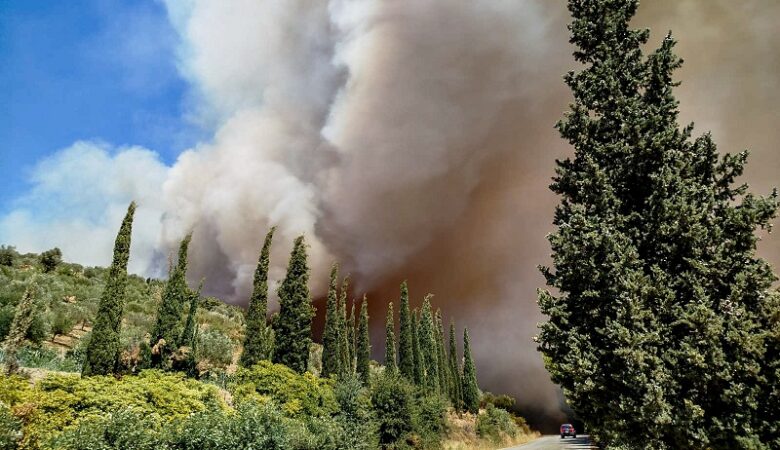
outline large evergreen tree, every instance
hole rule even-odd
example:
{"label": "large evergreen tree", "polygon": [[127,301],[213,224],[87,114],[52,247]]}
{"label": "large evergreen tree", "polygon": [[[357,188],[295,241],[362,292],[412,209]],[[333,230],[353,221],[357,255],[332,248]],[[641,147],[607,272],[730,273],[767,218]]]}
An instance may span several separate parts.
{"label": "large evergreen tree", "polygon": [[339,296],[337,291],[338,283],[338,264],[333,263],[330,274],[330,282],[327,296],[325,320],[322,341],[323,348],[322,353],[322,377],[328,377],[340,373],[341,367],[341,332],[340,321],[338,317],[340,313],[339,303]]}
{"label": "large evergreen tree", "polygon": [[182,317],[185,303],[191,299],[191,292],[187,285],[186,280],[188,247],[192,236],[190,232],[182,241],[179,249],[177,262],[171,272],[162,295],[162,300],[158,310],[155,327],[152,332],[151,345],[153,349],[152,366],[167,369],[171,368],[169,358],[180,345],[179,339],[183,331]]}
{"label": "large evergreen tree", "polygon": [[356,370],[356,329],[355,302],[353,298],[351,302],[350,313],[347,325],[348,360],[349,364],[347,370],[349,374],[354,374]]}
{"label": "large evergreen tree", "polygon": [[346,306],[349,286],[349,278],[347,275],[343,281],[338,304],[338,320],[339,342],[338,352],[339,360],[339,374],[344,375],[351,373],[351,363],[349,337],[349,333],[347,325],[347,310]]}
{"label": "large evergreen tree", "polygon": [[472,356],[469,335],[467,327],[464,330],[464,360],[462,380],[462,392],[463,408],[472,413],[478,413],[480,397],[475,364]]}
{"label": "large evergreen tree", "polygon": [[425,382],[425,367],[422,355],[420,333],[420,316],[416,307],[411,314],[412,327],[412,342],[413,364],[413,375],[412,379],[415,385],[422,387]]}
{"label": "large evergreen tree", "polygon": [[386,321],[386,332],[385,355],[385,369],[389,372],[393,373],[397,371],[395,338],[394,325],[393,305],[391,301],[388,305]]}
{"label": "large evergreen tree", "polygon": [[357,360],[356,364],[357,368],[357,372],[362,381],[368,385],[370,377],[370,347],[369,324],[368,308],[366,295],[364,296],[361,306],[360,318],[357,339]]}
{"label": "large evergreen tree", "polygon": [[186,321],[179,341],[179,345],[194,348],[194,341],[196,334],[198,308],[200,301],[201,293],[204,281],[202,279],[197,291],[190,291],[189,307]]}
{"label": "large evergreen tree", "polygon": [[405,280],[401,285],[401,290],[399,316],[399,342],[398,346],[399,372],[409,380],[414,380],[414,373],[415,369],[414,362],[413,336],[412,325],[412,318],[410,310],[408,288],[407,283]]}
{"label": "large evergreen tree", "polygon": [[35,299],[38,292],[38,286],[34,277],[29,282],[21,299],[18,304],[8,332],[2,346],[4,353],[6,372],[8,375],[15,374],[19,369],[19,364],[17,358],[17,354],[19,349],[22,345],[34,318],[35,312]]}
{"label": "large evergreen tree", "polygon": [[242,367],[250,367],[262,360],[270,360],[271,354],[273,337],[271,328],[267,323],[268,275],[270,260],[270,250],[276,227],[272,227],[266,234],[254,275],[253,290],[248,307],[246,319],[246,328],[242,354],[239,362]]}
{"label": "large evergreen tree", "polygon": [[558,229],[550,235],[554,267],[542,270],[553,292],[542,292],[538,303],[549,320],[540,327],[539,343],[553,380],[562,386],[568,402],[601,441],[620,448],[713,449],[779,448],[777,385],[778,352],[766,351],[774,345],[767,331],[778,324],[778,302],[769,289],[775,279],[768,264],[755,256],[757,228],[766,228],[777,211],[776,195],[761,197],[748,193],[746,185],[734,185],[745,166],[746,154],[719,156],[709,134],[692,140],[692,126],[678,126],[678,104],[673,95],[673,73],[682,63],[673,52],[675,42],[670,35],[646,58],[642,50],[650,32],[628,26],[638,7],[638,0],[569,0],[571,41],[576,46],[575,59],[586,66],[581,71],[568,73],[565,78],[575,97],[570,110],[557,126],[562,136],[574,147],[574,158],[558,162],[552,190],[563,197],[553,220]]}
{"label": "large evergreen tree", "polygon": [[423,301],[419,333],[421,351],[422,363],[425,369],[425,381],[424,385],[428,392],[435,392],[439,391],[440,387],[437,343],[434,319],[430,302],[431,294],[427,294]]}
{"label": "large evergreen tree", "polygon": [[308,286],[309,269],[307,261],[306,246],[302,235],[295,240],[289,263],[286,276],[279,288],[278,293],[280,304],[279,318],[274,322],[275,339],[274,362],[283,364],[300,373],[306,372],[312,338],[311,333],[311,323],[315,312],[311,302],[311,298]]}
{"label": "large evergreen tree", "polygon": [[450,398],[454,408],[457,410],[461,410],[462,406],[462,377],[456,344],[455,326],[454,321],[451,320],[449,331],[449,345],[448,362],[450,373],[452,378],[452,382],[450,394]]}
{"label": "large evergreen tree", "polygon": [[105,287],[102,294],[93,328],[87,345],[85,358],[82,368],[82,376],[111,374],[116,369],[120,348],[120,330],[125,301],[127,280],[127,270],[131,241],[132,225],[136,204],[131,201],[117,235],[114,248],[113,261],[108,273]]}
{"label": "large evergreen tree", "polygon": [[437,364],[439,375],[439,383],[440,389],[443,394],[448,396],[451,390],[451,380],[449,368],[447,361],[444,340],[443,324],[442,321],[441,310],[437,308],[435,316],[435,323],[436,327],[435,331],[437,360]]}

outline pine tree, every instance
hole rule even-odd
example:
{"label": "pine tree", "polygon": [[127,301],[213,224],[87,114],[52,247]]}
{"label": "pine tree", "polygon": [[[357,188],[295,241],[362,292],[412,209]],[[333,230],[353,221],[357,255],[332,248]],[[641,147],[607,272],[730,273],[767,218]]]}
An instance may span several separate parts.
{"label": "pine tree", "polygon": [[191,297],[191,292],[186,283],[187,259],[188,249],[192,235],[188,234],[180,244],[177,263],[172,270],[162,295],[162,301],[159,307],[155,326],[152,333],[151,345],[153,350],[153,357],[152,366],[169,370],[170,366],[169,358],[180,345],[179,340],[181,336],[183,327],[182,320],[184,305]]}
{"label": "pine tree", "polygon": [[777,388],[768,387],[777,371],[778,352],[767,352],[770,328],[778,323],[778,303],[769,291],[775,278],[768,264],[755,255],[757,228],[766,228],[777,211],[777,196],[761,197],[748,193],[747,186],[734,184],[745,168],[747,153],[719,156],[710,135],[692,139],[692,126],[680,127],[673,73],[682,63],[673,51],[675,43],[670,34],[647,58],[642,53],[650,32],[628,26],[638,7],[638,0],[570,0],[572,43],[576,46],[575,59],[586,66],[581,71],[568,73],[564,79],[575,95],[571,109],[557,126],[562,136],[574,147],[574,158],[558,162],[552,190],[562,197],[553,219],[557,230],[549,236],[553,252],[553,267],[542,270],[554,292],[540,292],[539,305],[549,320],[540,327],[539,346],[554,381],[561,386],[571,407],[586,421],[591,433],[609,446],[628,448],[761,448],[777,436],[778,407]]}
{"label": "pine tree", "polygon": [[394,325],[393,305],[391,301],[388,305],[386,323],[386,333],[385,356],[385,368],[390,373],[395,373],[397,370]]}
{"label": "pine tree", "polygon": [[341,291],[339,298],[338,309],[339,351],[339,372],[342,376],[351,373],[351,366],[349,336],[349,332],[347,328],[347,311],[346,307],[350,277],[346,276],[343,281]]}
{"label": "pine tree", "polygon": [[428,293],[423,301],[419,333],[422,360],[422,364],[425,368],[425,383],[424,385],[428,392],[437,392],[440,390],[439,379],[438,354],[436,341],[436,336],[434,320],[430,302],[432,295]]}
{"label": "pine tree", "polygon": [[361,307],[360,318],[357,340],[357,372],[362,381],[367,385],[369,383],[370,375],[370,345],[367,297],[364,295]]}
{"label": "pine tree", "polygon": [[470,340],[467,327],[464,330],[464,361],[462,383],[463,407],[466,411],[473,413],[478,413],[480,397],[475,366],[470,347]]}
{"label": "pine tree", "polygon": [[35,299],[38,292],[38,286],[34,276],[26,288],[21,300],[16,307],[16,311],[12,320],[9,331],[3,343],[3,347],[7,374],[11,375],[18,372],[19,366],[17,355],[19,349],[22,345],[35,316]]}
{"label": "pine tree", "polygon": [[449,395],[451,389],[450,385],[451,381],[449,373],[449,367],[447,364],[444,341],[444,337],[441,310],[437,309],[435,316],[435,323],[436,327],[435,332],[436,344],[437,364],[439,375],[439,384],[441,392],[445,395]]}
{"label": "pine tree", "polygon": [[409,380],[415,379],[415,370],[413,342],[412,319],[410,311],[408,289],[407,283],[405,280],[400,287],[401,291],[399,317],[399,342],[398,346],[399,372]]}
{"label": "pine tree", "polygon": [[420,316],[418,310],[415,308],[411,315],[412,327],[412,342],[413,364],[414,371],[413,376],[414,385],[421,387],[425,384],[425,367],[422,355],[420,333]]}
{"label": "pine tree", "polygon": [[356,326],[357,328],[355,313],[355,304],[354,299],[351,302],[350,314],[347,326],[347,330],[349,357],[349,365],[347,369],[349,374],[354,374],[356,370]]}
{"label": "pine tree", "polygon": [[286,276],[278,290],[280,309],[278,319],[274,322],[275,340],[274,362],[283,364],[300,373],[306,372],[309,355],[309,349],[312,342],[311,331],[311,323],[315,312],[311,302],[311,298],[308,286],[309,268],[307,262],[306,246],[302,235],[295,240],[289,263]]}
{"label": "pine tree", "polygon": [[455,409],[459,411],[462,410],[462,376],[457,351],[456,343],[455,326],[454,321],[451,320],[449,331],[449,347],[448,362],[452,379],[450,398]]}
{"label": "pine tree", "polygon": [[248,308],[246,319],[246,329],[243,350],[239,362],[242,367],[250,367],[263,360],[269,360],[271,356],[271,345],[269,341],[272,336],[267,321],[268,275],[270,260],[270,250],[276,227],[272,227],[267,234],[259,257],[254,276],[253,289]]}
{"label": "pine tree", "polygon": [[126,295],[127,271],[131,240],[132,225],[136,204],[131,201],[117,235],[114,248],[113,261],[108,273],[105,287],[102,294],[93,328],[87,345],[85,358],[82,369],[82,376],[111,374],[115,370],[120,349],[120,330]]}
{"label": "pine tree", "polygon": [[340,312],[337,288],[338,274],[338,264],[334,263],[331,268],[329,289],[327,297],[325,323],[323,332],[322,371],[322,376],[327,377],[341,373],[341,359],[340,355],[341,347],[341,334],[340,323],[338,316]]}

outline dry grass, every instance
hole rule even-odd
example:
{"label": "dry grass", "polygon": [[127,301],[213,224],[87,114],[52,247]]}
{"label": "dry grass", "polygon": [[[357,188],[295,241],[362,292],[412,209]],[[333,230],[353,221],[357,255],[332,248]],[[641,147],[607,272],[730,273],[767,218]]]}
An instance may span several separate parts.
{"label": "dry grass", "polygon": [[448,434],[442,445],[445,450],[493,450],[518,445],[529,442],[540,436],[536,431],[530,434],[519,433],[513,438],[509,436],[502,436],[502,439],[498,442],[480,438],[476,432],[476,415],[467,413],[459,415],[451,411],[447,413],[447,418],[449,427]]}

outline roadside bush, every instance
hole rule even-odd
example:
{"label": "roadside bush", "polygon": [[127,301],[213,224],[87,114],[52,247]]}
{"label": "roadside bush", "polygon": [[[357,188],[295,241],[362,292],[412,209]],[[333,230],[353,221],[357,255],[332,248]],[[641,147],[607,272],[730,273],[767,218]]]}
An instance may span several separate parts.
{"label": "roadside bush", "polygon": [[414,388],[405,378],[394,374],[383,374],[376,377],[371,388],[371,397],[374,411],[378,424],[379,442],[384,445],[391,445],[404,438],[414,430],[415,415],[414,406]]}
{"label": "roadside bush", "polygon": [[477,417],[476,426],[477,435],[483,438],[489,439],[496,443],[502,442],[505,436],[512,438],[516,436],[519,430],[512,415],[503,409],[497,408],[491,404],[488,404],[484,412]]}
{"label": "roadside bush", "polygon": [[315,417],[330,416],[338,412],[338,405],[333,390],[333,380],[318,378],[307,372],[301,375],[281,364],[273,364],[268,361],[263,361],[250,368],[239,368],[229,383],[228,388],[237,403],[248,400],[252,400],[262,403],[268,402],[271,398],[280,405],[285,415],[291,417],[308,416]]}

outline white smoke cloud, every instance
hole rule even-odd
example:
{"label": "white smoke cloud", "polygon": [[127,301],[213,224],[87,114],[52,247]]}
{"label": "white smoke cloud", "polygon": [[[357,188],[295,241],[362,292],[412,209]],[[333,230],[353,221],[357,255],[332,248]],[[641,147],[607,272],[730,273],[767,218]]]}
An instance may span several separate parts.
{"label": "white smoke cloud", "polygon": [[32,187],[28,193],[16,201],[12,210],[0,220],[0,241],[16,246],[21,251],[40,252],[55,247],[61,248],[65,259],[88,265],[110,265],[116,233],[130,201],[135,200],[139,206],[134,221],[129,271],[142,274],[154,272],[154,261],[163,209],[159,194],[168,174],[168,168],[159,161],[157,154],[141,147],[113,148],[105,143],[80,141],[40,161],[32,170],[30,180]]}

